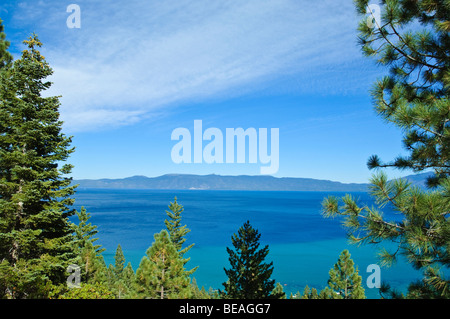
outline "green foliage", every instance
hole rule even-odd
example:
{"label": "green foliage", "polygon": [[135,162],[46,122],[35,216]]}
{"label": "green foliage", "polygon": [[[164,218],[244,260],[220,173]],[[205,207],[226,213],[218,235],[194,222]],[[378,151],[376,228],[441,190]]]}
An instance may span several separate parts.
{"label": "green foliage", "polygon": [[10,53],[8,51],[9,45],[10,47],[10,42],[6,40],[6,36],[4,32],[4,29],[3,22],[0,18],[0,72],[3,71],[6,67],[10,66],[11,60],[12,62],[12,57]]}
{"label": "green foliage", "polygon": [[329,276],[328,285],[318,293],[317,289],[313,288],[311,289],[306,285],[302,295],[298,292],[294,295],[291,294],[290,298],[293,299],[365,299],[365,292],[362,286],[362,278],[358,273],[358,269],[354,269],[354,263],[348,250],[343,250],[337,262],[329,272]]}
{"label": "green foliage", "polygon": [[405,180],[388,181],[385,174],[381,173],[371,179],[371,193],[379,207],[390,206],[399,216],[403,216],[402,220],[390,221],[385,219],[382,213],[377,208],[359,205],[355,199],[348,195],[340,199],[331,196],[323,201],[323,211],[325,216],[343,216],[350,240],[356,244],[390,242],[397,243],[397,247],[393,252],[383,248],[379,254],[382,265],[389,266],[396,262],[399,255],[404,256],[412,266],[425,272],[424,282],[435,287],[434,291],[439,292],[438,294],[445,295],[448,288],[448,280],[441,277],[434,277],[431,281],[426,273],[430,268],[437,268],[448,267],[450,263],[450,224],[448,216],[450,209],[450,182],[447,178],[442,184],[441,188],[431,191],[424,191],[416,187],[411,187]]}
{"label": "green foliage", "polygon": [[[375,24],[371,27],[367,22],[367,18],[362,19],[358,27],[360,44],[365,55],[376,58],[377,62],[389,68],[390,73],[375,83],[372,92],[377,113],[387,122],[399,127],[405,133],[403,142],[410,155],[401,156],[389,163],[384,163],[376,156],[372,156],[368,162],[369,167],[394,167],[402,169],[411,169],[417,172],[431,167],[437,174],[428,181],[430,186],[437,186],[439,181],[450,175],[450,130],[449,113],[450,61],[448,51],[450,44],[450,7],[447,0],[431,0],[405,1],[383,1],[380,25]],[[355,4],[359,13],[365,15],[369,0],[356,0]]]}
{"label": "green foliage", "polygon": [[101,283],[96,283],[94,284],[81,284],[81,288],[68,288],[63,285],[54,287],[50,295],[50,299],[114,299],[114,294],[108,288],[105,284]]}
{"label": "green foliage", "polygon": [[119,243],[114,258],[115,261],[114,266],[110,265],[108,269],[108,281],[110,289],[114,292],[116,299],[126,299],[134,297],[135,292],[134,291],[135,274],[130,262],[125,266],[126,261]]}
{"label": "green foliage", "polygon": [[[368,168],[391,167],[419,172],[431,168],[435,174],[426,181],[431,190],[425,191],[411,185],[402,179],[389,182],[384,172],[372,177],[370,193],[375,198],[377,207],[362,205],[353,197],[348,195],[342,198],[330,197],[323,201],[323,212],[326,217],[343,216],[350,240],[358,244],[390,242],[397,244],[393,252],[383,248],[380,252],[381,263],[389,266],[396,262],[399,255],[403,255],[414,268],[422,270],[424,274],[422,281],[410,284],[406,298],[448,298],[448,288],[449,280],[439,273],[439,268],[448,268],[450,259],[450,226],[449,222],[450,202],[450,124],[449,93],[450,75],[448,49],[450,45],[449,25],[450,7],[447,0],[395,1],[382,1],[382,22],[370,28],[366,17],[359,25],[360,44],[365,55],[375,57],[379,63],[389,68],[390,74],[376,82],[372,92],[376,111],[385,121],[401,128],[404,133],[403,143],[408,152],[408,156],[401,156],[389,163],[384,163],[376,156],[369,157]],[[380,290],[383,297],[404,298],[402,294],[390,288],[389,284],[384,284]],[[394,210],[399,218],[391,221],[385,219],[381,210],[387,206]],[[368,0],[356,0],[355,4],[360,14],[365,14]]]}
{"label": "green foliage", "polygon": [[282,285],[278,282],[275,286],[271,293],[272,296],[278,296],[278,299],[287,299],[286,292],[285,294],[284,289]]}
{"label": "green foliage", "polygon": [[80,266],[82,271],[81,275],[83,282],[90,283],[105,283],[107,279],[107,270],[105,262],[103,256],[97,252],[91,242],[87,242],[80,252],[81,261]]}
{"label": "green foliage", "polygon": [[325,295],[333,297],[330,299],[365,299],[365,294],[362,285],[362,279],[358,273],[358,269],[355,270],[353,261],[348,250],[344,250],[339,257],[338,261],[330,271],[329,274],[328,286],[330,291],[326,290]]}
{"label": "green foliage", "polygon": [[125,258],[123,254],[123,251],[120,244],[119,244],[116,250],[115,257],[114,255],[115,264],[113,269],[114,273],[114,274],[118,279],[122,279],[122,275],[124,270],[125,264]]}
{"label": "green foliage", "polygon": [[415,282],[410,285],[408,289],[408,293],[406,298],[413,299],[450,299],[449,281],[444,279],[443,275],[438,268],[432,267],[428,267],[424,273],[424,278],[420,281]]}
{"label": "green foliage", "polygon": [[94,245],[94,242],[98,240],[98,238],[93,238],[98,232],[96,225],[92,225],[89,221],[91,217],[90,212],[89,214],[83,206],[80,211],[75,211],[79,221],[77,225],[73,224],[72,227],[74,230],[74,236],[75,236],[74,240],[76,247],[80,249],[86,246],[87,242],[90,242],[95,250],[98,254],[102,253],[105,249],[104,249],[99,245]]}
{"label": "green foliage", "polygon": [[275,299],[283,297],[284,293],[274,292],[275,284],[275,280],[270,279],[273,271],[273,262],[265,263],[264,260],[269,253],[269,249],[267,245],[263,248],[259,249],[260,244],[259,242],[260,236],[259,232],[250,225],[248,220],[243,226],[239,228],[238,233],[232,236],[232,241],[235,251],[227,247],[227,251],[229,255],[230,269],[224,269],[228,278],[227,282],[223,283],[225,290],[222,294],[222,297],[236,299],[265,299],[270,298]]}
{"label": "green foliage", "polygon": [[6,298],[10,299],[15,298],[44,298],[48,296],[52,284],[49,279],[42,275],[41,265],[35,262],[33,263],[23,260],[19,260],[13,268],[8,261],[4,260],[0,264],[0,288],[2,293],[1,297],[2,299]]}
{"label": "green foliage", "polygon": [[296,293],[295,298],[293,296],[293,299],[319,299],[319,295],[316,288],[314,288],[310,289],[308,285],[304,288],[303,294],[301,294],[298,292]]}
{"label": "green foliage", "polygon": [[380,294],[383,299],[450,299],[449,281],[445,279],[439,268],[433,267],[427,267],[424,271],[424,277],[420,280],[413,282],[409,285],[407,294],[406,295],[392,288],[388,283],[384,283],[380,289]]}
{"label": "green foliage", "polygon": [[[166,211],[166,213],[169,218],[164,221],[171,240],[174,244],[180,255],[182,258],[194,245],[194,243],[184,248],[182,246],[186,240],[185,236],[190,232],[186,225],[181,225],[181,215],[184,210],[183,205],[178,204],[176,196],[174,202],[169,204],[169,211]],[[189,271],[189,275],[192,275],[199,267],[195,267]],[[183,259],[185,264],[191,259],[189,258]]]}
{"label": "green foliage", "polygon": [[189,298],[191,294],[189,273],[184,269],[184,262],[175,246],[170,239],[168,232],[164,229],[158,234],[153,235],[155,240],[142,259],[136,273],[136,290],[138,298],[165,299],[170,299]]}
{"label": "green foliage", "polygon": [[190,232],[186,225],[181,225],[181,220],[182,216],[181,215],[184,210],[183,206],[177,203],[177,197],[175,197],[174,202],[171,202],[169,206],[169,211],[166,211],[166,213],[169,218],[164,221],[171,240],[177,249],[180,253],[180,255],[183,255],[189,250],[193,247],[193,244],[183,249],[182,248],[183,243],[186,241],[185,235]]}
{"label": "green foliage", "polygon": [[75,211],[78,218],[78,224],[72,224],[72,228],[74,229],[73,238],[73,244],[74,248],[77,253],[77,256],[74,263],[80,267],[82,280],[86,283],[105,283],[107,278],[107,271],[105,262],[102,253],[105,250],[99,245],[94,245],[94,242],[99,239],[93,237],[98,233],[96,225],[92,225],[89,221],[91,216],[83,206],[80,211]]}
{"label": "green foliage", "polygon": [[70,173],[72,166],[67,164],[60,166],[74,150],[69,147],[72,139],[61,133],[62,123],[59,119],[59,97],[43,97],[42,93],[52,85],[44,79],[52,74],[52,70],[38,50],[42,45],[35,34],[24,42],[26,48],[19,59],[10,64],[9,55],[3,51],[8,47],[1,32],[0,37],[1,74],[0,97],[0,259],[2,260],[0,289],[0,297],[9,298],[38,298],[47,296],[45,290],[39,288],[51,283],[58,284],[65,281],[65,270],[75,257],[72,241],[73,230],[67,218],[75,213],[70,207],[73,203],[74,186],[70,186],[71,179],[64,176]]}
{"label": "green foliage", "polygon": [[201,290],[198,286],[195,278],[193,278],[191,284],[190,283],[191,287],[190,286],[191,293],[190,298],[193,299],[219,299],[219,293],[211,288],[207,291],[202,285]]}

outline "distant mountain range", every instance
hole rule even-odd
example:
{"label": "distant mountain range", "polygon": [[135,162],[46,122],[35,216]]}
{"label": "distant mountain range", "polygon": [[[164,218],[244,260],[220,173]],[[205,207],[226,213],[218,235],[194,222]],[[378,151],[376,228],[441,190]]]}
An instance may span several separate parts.
{"label": "distant mountain range", "polygon": [[[254,176],[242,175],[238,176],[206,175],[174,174],[167,174],[157,177],[134,176],[120,179],[98,179],[94,180],[90,179],[74,180],[72,184],[78,184],[80,188],[98,188],[121,189],[176,189],[181,190],[186,189],[209,190],[242,190],[265,191],[335,191],[358,192],[367,192],[369,184],[363,183],[343,183],[334,181],[305,178],[294,178],[266,176]],[[423,173],[404,177],[414,184],[424,187],[426,178],[431,173]]]}

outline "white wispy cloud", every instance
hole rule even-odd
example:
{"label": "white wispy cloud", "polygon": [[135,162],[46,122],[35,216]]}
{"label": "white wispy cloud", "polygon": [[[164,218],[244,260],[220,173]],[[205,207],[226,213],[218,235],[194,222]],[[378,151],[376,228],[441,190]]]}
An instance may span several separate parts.
{"label": "white wispy cloud", "polygon": [[64,11],[67,5],[55,0],[27,5],[24,1],[15,11],[16,23],[39,25],[45,45],[44,53],[55,72],[52,78],[54,85],[49,93],[62,96],[62,117],[69,131],[91,130],[103,127],[130,124],[170,106],[180,105],[184,102],[220,96],[230,96],[259,89],[283,76],[296,76],[295,90],[348,90],[349,84],[359,83],[352,77],[337,84],[335,79],[326,77],[335,70],[351,71],[353,62],[361,57],[355,42],[355,31],[357,20],[352,3],[348,1],[251,0],[247,1],[174,0],[156,1],[142,0],[118,1],[80,1],[82,23],[80,29],[65,28],[65,20],[69,14]]}

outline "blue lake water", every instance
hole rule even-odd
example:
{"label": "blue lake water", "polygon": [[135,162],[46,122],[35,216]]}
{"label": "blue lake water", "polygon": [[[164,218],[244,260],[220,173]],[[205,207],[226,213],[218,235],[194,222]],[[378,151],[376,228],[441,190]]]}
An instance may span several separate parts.
{"label": "blue lake water", "polygon": [[[321,214],[321,203],[326,196],[333,195],[342,196],[346,193],[320,192],[280,192],[234,191],[178,190],[122,190],[100,189],[78,189],[76,195],[76,208],[84,206],[91,215],[91,223],[98,226],[97,243],[107,249],[103,254],[107,264],[113,263],[113,257],[118,244],[122,246],[126,258],[135,271],[147,248],[153,243],[153,235],[165,228],[164,222],[169,203],[173,202],[175,195],[183,208],[182,221],[191,231],[187,236],[186,244],[196,243],[187,255],[191,258],[186,267],[200,266],[193,275],[199,285],[206,288],[223,289],[222,283],[226,280],[223,268],[229,268],[228,257],[225,247],[232,247],[231,236],[248,220],[261,234],[261,246],[269,245],[270,252],[266,259],[267,262],[273,261],[274,266],[273,279],[282,284],[287,293],[302,292],[305,285],[321,289],[326,285],[329,271],[337,260],[342,250],[348,249],[363,278],[363,285],[371,273],[366,271],[369,264],[379,264],[376,254],[378,248],[371,245],[359,247],[347,243],[344,229],[341,225],[341,219],[324,218]],[[389,283],[392,287],[404,292],[410,282],[421,278],[421,273],[413,269],[400,259],[395,266],[388,268],[381,267],[381,280]],[[372,205],[372,200],[367,193],[351,193],[362,202]],[[365,287],[367,298],[379,298],[378,289]],[[385,212],[394,218],[393,212]]]}

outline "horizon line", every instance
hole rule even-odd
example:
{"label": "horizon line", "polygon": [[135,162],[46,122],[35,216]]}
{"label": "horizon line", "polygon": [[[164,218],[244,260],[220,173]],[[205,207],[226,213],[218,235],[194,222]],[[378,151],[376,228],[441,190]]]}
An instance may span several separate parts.
{"label": "horizon line", "polygon": [[[326,179],[315,178],[309,177],[279,177],[271,175],[249,175],[245,174],[233,175],[224,175],[212,173],[210,174],[203,174],[181,173],[167,173],[160,175],[156,176],[136,175],[129,176],[125,177],[120,177],[112,178],[114,177],[96,178],[72,178],[72,181],[81,181],[92,180],[90,181],[99,180],[121,180],[128,179],[136,177],[141,177],[149,179],[152,179],[167,176],[192,176],[205,177],[209,176],[228,177],[267,177],[277,179],[298,179],[311,180],[326,181],[335,182],[343,184],[355,184],[360,185],[371,184],[368,182],[344,182]],[[413,173],[400,178],[412,176],[416,176],[426,174],[430,174],[430,172],[423,172],[419,173]]]}

